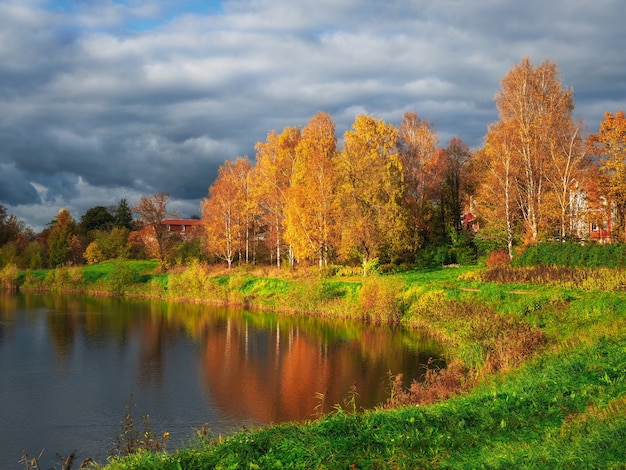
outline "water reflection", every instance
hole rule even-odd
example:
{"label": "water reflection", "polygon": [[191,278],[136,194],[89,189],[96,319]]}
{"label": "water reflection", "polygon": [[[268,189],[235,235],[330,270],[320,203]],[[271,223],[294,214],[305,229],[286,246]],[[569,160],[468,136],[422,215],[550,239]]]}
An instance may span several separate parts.
{"label": "water reflection", "polygon": [[[267,423],[311,418],[320,402],[315,394],[326,393],[326,412],[334,404],[343,402],[352,386],[356,386],[359,406],[368,408],[384,402],[388,391],[387,371],[402,372],[408,379],[421,377],[428,358],[442,355],[439,346],[424,336],[403,330],[310,318],[284,317],[271,313],[144,300],[45,294],[0,294],[0,372],[5,380],[0,390],[0,411],[8,427],[32,423],[25,431],[0,432],[0,442],[36,452],[43,447],[62,453],[60,446],[87,449],[96,444],[76,442],[81,439],[91,439],[103,446],[113,437],[130,390],[154,418],[161,419],[160,427],[172,432],[177,426],[190,435],[189,421],[199,424],[207,421],[212,429],[222,432],[238,423]],[[90,428],[71,435],[71,427],[77,423]],[[42,435],[33,432],[32,422],[42,422]],[[24,441],[35,437],[39,439],[30,446]],[[65,424],[63,433],[54,429]],[[5,443],[16,438],[22,440],[9,444]]]}

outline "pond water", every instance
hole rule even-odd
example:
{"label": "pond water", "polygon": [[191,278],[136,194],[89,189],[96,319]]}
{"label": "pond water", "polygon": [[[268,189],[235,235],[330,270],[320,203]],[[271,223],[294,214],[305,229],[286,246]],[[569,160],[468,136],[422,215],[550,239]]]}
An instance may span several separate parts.
{"label": "pond water", "polygon": [[442,357],[441,347],[424,335],[401,329],[306,317],[281,316],[273,313],[146,300],[52,294],[0,292],[0,469],[18,468],[23,449],[33,458],[43,450],[42,467],[61,466],[57,454],[65,456],[76,450],[78,463],[87,456],[103,464],[122,428],[123,417],[129,404],[139,430],[143,430],[142,417],[148,415],[154,432],[169,431],[168,451],[189,442],[204,424],[215,436],[228,434],[247,426],[313,418],[324,394],[325,412],[348,398],[351,387],[356,386],[358,408],[371,408],[386,401],[389,387],[388,373],[403,373],[407,380],[422,378],[429,357]]}

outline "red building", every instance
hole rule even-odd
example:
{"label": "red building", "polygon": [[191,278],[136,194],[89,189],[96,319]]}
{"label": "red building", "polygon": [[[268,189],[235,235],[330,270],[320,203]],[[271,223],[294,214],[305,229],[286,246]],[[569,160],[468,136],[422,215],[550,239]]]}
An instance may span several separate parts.
{"label": "red building", "polygon": [[184,238],[192,237],[194,235],[198,233],[202,222],[200,219],[164,219],[161,223],[166,226],[166,231],[173,233],[179,233]]}

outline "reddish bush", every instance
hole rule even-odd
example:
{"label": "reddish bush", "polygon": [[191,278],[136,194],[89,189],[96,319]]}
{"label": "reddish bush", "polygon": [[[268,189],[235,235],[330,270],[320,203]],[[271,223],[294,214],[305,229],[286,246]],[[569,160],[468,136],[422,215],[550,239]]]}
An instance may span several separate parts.
{"label": "reddish bush", "polygon": [[504,248],[500,248],[493,251],[489,254],[485,261],[486,266],[489,268],[501,267],[509,265],[511,263],[511,259],[508,253]]}
{"label": "reddish bush", "polygon": [[468,388],[471,384],[471,378],[472,372],[461,360],[455,359],[445,369],[435,369],[429,368],[426,372],[423,382],[418,382],[414,379],[409,389],[404,388],[402,381],[403,379],[402,373],[391,377],[391,395],[386,404],[386,408],[392,408],[409,405],[421,405],[433,403],[449,398],[460,393]]}

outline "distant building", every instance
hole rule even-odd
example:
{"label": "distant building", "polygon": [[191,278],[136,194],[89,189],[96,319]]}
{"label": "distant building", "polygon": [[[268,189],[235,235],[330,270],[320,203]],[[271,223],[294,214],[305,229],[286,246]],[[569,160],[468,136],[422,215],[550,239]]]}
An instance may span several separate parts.
{"label": "distant building", "polygon": [[581,190],[573,191],[570,196],[570,204],[571,212],[570,217],[572,234],[578,239],[582,241],[591,241],[604,244],[613,242],[613,222],[615,215],[615,209],[614,205],[610,204],[604,196],[598,195],[596,187],[589,190]]}
{"label": "distant building", "polygon": [[167,232],[174,233],[179,233],[183,239],[193,238],[195,236],[199,233],[202,222],[202,220],[198,219],[165,219],[160,223],[166,227]]}

